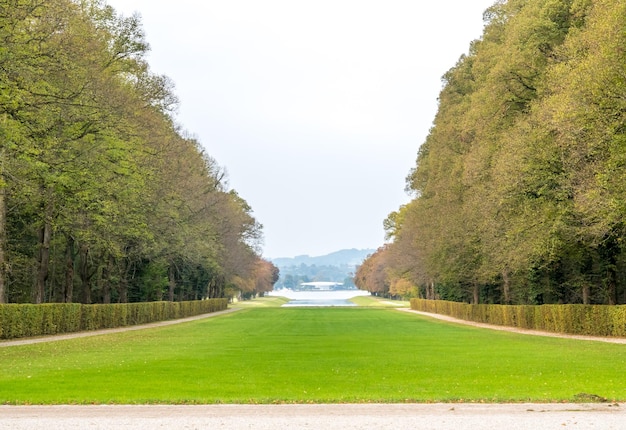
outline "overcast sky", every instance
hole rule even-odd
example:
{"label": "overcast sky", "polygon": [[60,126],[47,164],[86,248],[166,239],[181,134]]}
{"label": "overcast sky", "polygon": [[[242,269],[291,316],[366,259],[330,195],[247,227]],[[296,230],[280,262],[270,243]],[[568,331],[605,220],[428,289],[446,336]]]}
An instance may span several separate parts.
{"label": "overcast sky", "polygon": [[419,145],[424,141],[436,112],[442,76],[468,50],[470,41],[480,37],[483,29],[482,14],[495,0],[108,0],[109,4],[125,15],[140,13],[151,51],[147,59],[155,73],[168,75],[174,82],[180,103],[177,119],[229,173],[229,184],[252,206],[256,219],[264,225],[263,256],[271,258],[308,254],[316,256],[347,248],[377,248],[384,243],[383,219],[411,198],[404,192],[405,178],[414,164]]}

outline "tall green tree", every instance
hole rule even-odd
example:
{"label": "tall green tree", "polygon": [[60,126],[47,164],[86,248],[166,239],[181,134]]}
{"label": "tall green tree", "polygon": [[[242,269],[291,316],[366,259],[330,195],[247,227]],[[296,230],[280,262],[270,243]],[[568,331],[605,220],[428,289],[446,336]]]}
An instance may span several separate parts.
{"label": "tall green tree", "polygon": [[101,0],[8,0],[0,5],[0,140],[0,301],[70,301],[99,302],[196,298],[224,296],[227,285],[237,278],[249,284],[267,277],[260,256],[261,229],[246,202],[227,186],[224,170],[171,119],[177,101],[169,78],[153,74],[144,58],[148,48],[138,16],[122,17]]}
{"label": "tall green tree", "polygon": [[525,303],[549,302],[617,303],[624,288],[618,269],[624,266],[623,239],[623,143],[624,9],[617,0],[500,0],[485,12],[485,28],[482,39],[472,42],[468,53],[446,74],[433,127],[419,151],[416,168],[411,171],[407,182],[416,199],[386,220],[386,227],[391,229],[393,242],[389,247],[388,273],[419,281],[430,298],[437,294],[473,302],[485,301]]}

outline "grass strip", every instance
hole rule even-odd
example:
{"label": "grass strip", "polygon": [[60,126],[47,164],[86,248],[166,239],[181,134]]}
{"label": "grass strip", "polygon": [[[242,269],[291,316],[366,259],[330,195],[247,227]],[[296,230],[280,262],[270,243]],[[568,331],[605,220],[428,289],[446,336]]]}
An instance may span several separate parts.
{"label": "grass strip", "polygon": [[280,296],[266,296],[262,297],[259,297],[252,300],[244,300],[236,302],[232,307],[243,308],[271,307],[279,307],[289,302],[290,299]]}
{"label": "grass strip", "polygon": [[405,307],[407,308],[411,306],[409,301],[394,300],[372,296],[357,296],[350,299],[350,301],[361,307],[382,307],[391,308]]}
{"label": "grass strip", "polygon": [[626,368],[626,346],[564,339],[538,337],[459,326],[389,309],[367,308],[308,308],[253,307],[223,316],[166,327],[43,344],[10,347],[0,350],[0,404],[68,404],[107,403],[136,404],[165,403],[210,403],[435,402],[548,402],[586,399],[618,401],[626,400],[626,389],[620,369]]}

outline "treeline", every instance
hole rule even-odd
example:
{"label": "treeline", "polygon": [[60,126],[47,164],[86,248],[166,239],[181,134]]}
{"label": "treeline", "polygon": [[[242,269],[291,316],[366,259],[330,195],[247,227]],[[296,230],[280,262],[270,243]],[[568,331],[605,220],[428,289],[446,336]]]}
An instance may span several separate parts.
{"label": "treeline", "polygon": [[297,266],[280,266],[280,277],[274,286],[277,289],[283,288],[292,289],[298,289],[301,283],[316,282],[336,282],[343,283],[343,288],[354,288],[353,278],[354,266],[345,264],[341,265],[311,265],[301,264]]}
{"label": "treeline", "polygon": [[394,294],[468,302],[530,304],[555,303],[615,304],[626,303],[626,256],[624,252],[626,196],[626,3],[618,0],[513,0],[497,2],[484,13],[485,27],[481,39],[473,42],[469,50],[445,76],[435,122],[417,157],[417,164],[406,180],[415,199],[387,217],[385,225],[391,243],[380,249],[362,265],[355,279],[361,288]]}
{"label": "treeline", "polygon": [[152,73],[145,58],[148,49],[139,16],[122,17],[102,0],[0,0],[0,302],[68,302],[97,303],[203,299],[267,291],[278,278],[277,269],[258,255],[262,226],[253,218],[251,208],[235,191],[228,188],[225,171],[202,148],[198,141],[176,124],[172,117],[177,101],[169,78]]}

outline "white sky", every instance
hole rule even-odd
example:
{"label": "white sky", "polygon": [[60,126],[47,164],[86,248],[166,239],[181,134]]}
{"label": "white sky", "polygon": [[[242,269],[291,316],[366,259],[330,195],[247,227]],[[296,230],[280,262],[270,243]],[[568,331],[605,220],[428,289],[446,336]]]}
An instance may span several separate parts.
{"label": "white sky", "polygon": [[376,248],[384,243],[383,219],[410,199],[404,192],[405,179],[431,126],[436,110],[442,75],[455,64],[460,55],[467,52],[470,41],[480,37],[483,28],[482,13],[494,0],[110,0],[109,4],[125,16],[139,11],[151,50],[148,60],[155,73],[168,75],[176,84],[176,93],[181,102],[176,121],[198,138],[205,148],[229,172],[230,184],[253,208],[256,219],[264,225],[264,256],[270,258],[325,254],[347,248]]}

